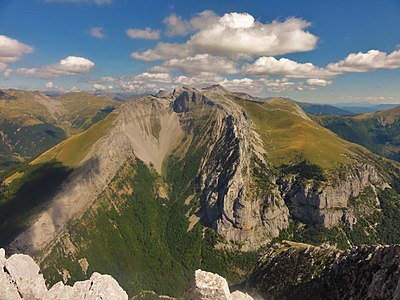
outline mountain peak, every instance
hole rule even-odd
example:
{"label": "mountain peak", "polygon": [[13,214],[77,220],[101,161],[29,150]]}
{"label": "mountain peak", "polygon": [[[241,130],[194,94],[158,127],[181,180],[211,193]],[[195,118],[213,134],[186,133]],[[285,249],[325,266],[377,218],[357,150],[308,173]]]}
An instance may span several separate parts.
{"label": "mountain peak", "polygon": [[213,85],[212,85],[208,87],[203,88],[202,90],[216,91],[220,91],[226,93],[228,92],[224,87],[219,84],[215,84]]}

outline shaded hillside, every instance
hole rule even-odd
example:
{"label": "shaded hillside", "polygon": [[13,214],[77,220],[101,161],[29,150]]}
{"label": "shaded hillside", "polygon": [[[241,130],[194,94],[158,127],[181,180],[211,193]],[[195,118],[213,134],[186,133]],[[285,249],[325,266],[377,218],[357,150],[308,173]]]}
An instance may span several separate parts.
{"label": "shaded hillside", "polygon": [[364,146],[375,153],[400,162],[400,107],[396,107],[391,109],[373,113],[348,117],[319,117],[318,121],[324,126],[336,133],[343,138],[347,140]]}
{"label": "shaded hillside", "polygon": [[353,112],[344,108],[339,108],[333,105],[322,104],[318,104],[302,102],[295,102],[306,112],[315,115],[320,115],[325,116],[323,115],[342,116],[355,114]]}
{"label": "shaded hillside", "polygon": [[57,144],[71,134],[76,134],[102,119],[120,104],[107,97],[103,96],[99,97],[92,95],[80,93],[71,93],[60,96],[53,97],[49,97],[39,92],[31,92],[12,89],[1,91],[0,98],[0,170],[9,168],[38,155]]}
{"label": "shaded hillside", "polygon": [[391,246],[380,246],[374,247],[360,246],[347,251],[341,251],[331,247],[316,247],[305,244],[286,242],[281,244],[276,244],[263,255],[246,283],[248,291],[255,292],[262,295],[266,299],[376,299],[397,299],[400,295],[399,288],[400,280],[399,259],[400,249],[399,245]]}

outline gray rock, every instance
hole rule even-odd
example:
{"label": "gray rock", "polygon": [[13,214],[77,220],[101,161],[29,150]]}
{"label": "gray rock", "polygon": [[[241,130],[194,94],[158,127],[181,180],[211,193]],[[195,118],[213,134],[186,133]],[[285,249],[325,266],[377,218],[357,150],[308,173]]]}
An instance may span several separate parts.
{"label": "gray rock", "polygon": [[61,282],[56,283],[50,290],[47,290],[44,279],[39,267],[29,255],[15,254],[6,260],[4,249],[0,249],[0,296],[1,300],[15,300],[19,299],[32,300],[79,300],[83,299],[92,300],[127,300],[128,296],[125,291],[121,288],[116,280],[109,275],[102,275],[98,273],[93,273],[90,279],[85,281],[75,283],[73,287],[65,285]]}
{"label": "gray rock", "polygon": [[33,259],[27,255],[19,254],[15,254],[6,260],[4,267],[10,275],[12,279],[15,283],[17,287],[19,292],[23,299],[43,299],[47,292],[45,281],[42,274],[39,274],[40,269]]}
{"label": "gray rock", "polygon": [[232,300],[230,293],[228,285],[226,279],[216,274],[200,270],[196,270],[195,275],[190,288],[187,292],[185,296],[185,300]]}
{"label": "gray rock", "polygon": [[247,294],[237,291],[231,294],[227,283],[226,279],[216,274],[209,272],[204,271],[200,270],[196,270],[196,271],[189,290],[186,293],[184,299],[187,300],[253,300],[253,298]]}

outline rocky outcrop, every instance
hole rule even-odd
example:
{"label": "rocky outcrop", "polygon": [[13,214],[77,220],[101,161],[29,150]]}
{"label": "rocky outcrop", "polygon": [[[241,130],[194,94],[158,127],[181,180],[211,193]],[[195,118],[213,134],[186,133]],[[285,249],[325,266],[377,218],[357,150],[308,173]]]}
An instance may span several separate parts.
{"label": "rocky outcrop", "polygon": [[48,290],[45,283],[43,276],[40,272],[39,267],[29,255],[15,254],[6,260],[4,249],[0,249],[0,298],[3,300],[16,300],[20,299],[33,300],[73,300],[88,299],[96,300],[100,299],[107,300],[127,300],[128,296],[126,293],[112,277],[108,275],[102,275],[98,273],[93,273],[89,280],[77,282],[72,286],[65,285],[60,281]]}
{"label": "rocky outcrop", "polygon": [[[262,257],[247,282],[245,290],[257,292],[267,299],[394,299],[400,299],[400,245],[386,246],[360,246],[347,251],[342,251],[332,247],[317,247],[305,244],[286,242],[282,244],[277,244],[266,252]],[[289,268],[286,266],[294,266]]]}
{"label": "rocky outcrop", "polygon": [[336,225],[346,217],[344,210],[349,207],[349,201],[350,197],[357,197],[367,187],[372,186],[385,186],[385,182],[372,165],[361,163],[348,171],[344,179],[338,181],[335,185],[323,183],[319,188],[315,189],[315,183],[311,181],[307,182],[300,180],[297,176],[283,177],[278,179],[279,189],[293,218],[307,224],[322,224],[326,227],[331,227]]}
{"label": "rocky outcrop", "polygon": [[237,291],[230,293],[228,285],[226,279],[216,274],[199,270],[197,270],[192,281],[191,285],[189,289],[186,293],[184,299],[187,300],[253,300],[253,298],[247,294]]}

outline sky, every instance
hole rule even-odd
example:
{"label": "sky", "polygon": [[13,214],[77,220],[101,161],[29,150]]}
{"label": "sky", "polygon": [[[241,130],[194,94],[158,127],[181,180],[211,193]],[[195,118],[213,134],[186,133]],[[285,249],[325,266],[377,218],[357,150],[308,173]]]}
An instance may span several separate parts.
{"label": "sky", "polygon": [[240,91],[262,97],[284,96],[301,101],[320,103],[359,102],[384,103],[400,103],[400,0],[339,0],[333,1],[299,0],[196,0],[177,1],[157,0],[0,0],[0,88],[14,88],[47,91],[71,91],[153,93],[161,89],[168,90],[185,85],[200,87],[219,84],[232,91]]}

